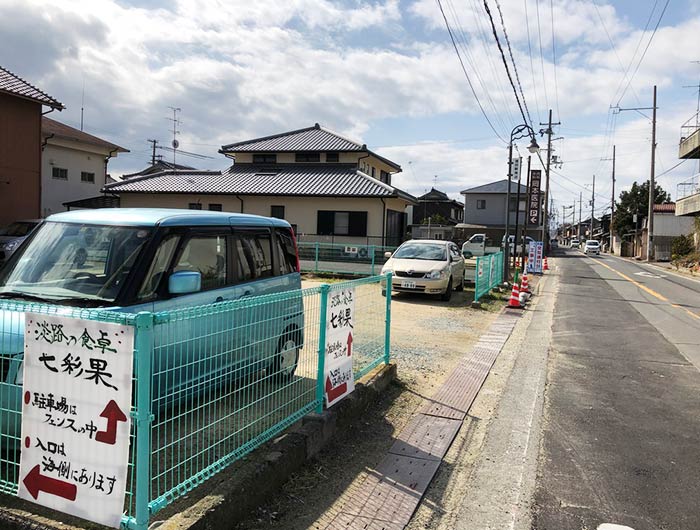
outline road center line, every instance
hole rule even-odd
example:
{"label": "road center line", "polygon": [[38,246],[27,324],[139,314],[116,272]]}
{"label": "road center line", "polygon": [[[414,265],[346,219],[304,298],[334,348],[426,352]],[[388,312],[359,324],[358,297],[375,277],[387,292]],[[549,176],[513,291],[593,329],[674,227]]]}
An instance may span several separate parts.
{"label": "road center line", "polygon": [[596,260],[596,263],[610,270],[649,294],[662,301],[668,302],[673,307],[681,309],[694,318],[700,320],[700,316],[689,310],[677,304],[673,303],[668,299],[659,293],[638,282],[632,278],[606,264],[599,260]]}

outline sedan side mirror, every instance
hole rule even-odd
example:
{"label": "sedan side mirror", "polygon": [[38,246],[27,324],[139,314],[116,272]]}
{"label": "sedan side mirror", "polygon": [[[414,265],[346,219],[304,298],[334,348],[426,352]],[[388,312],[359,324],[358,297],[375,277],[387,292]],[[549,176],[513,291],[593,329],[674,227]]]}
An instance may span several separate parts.
{"label": "sedan side mirror", "polygon": [[390,252],[386,252],[385,251],[384,256],[386,259],[390,259],[392,255],[392,253]]}
{"label": "sedan side mirror", "polygon": [[201,291],[201,273],[196,271],[178,271],[170,275],[168,279],[168,292],[171,294],[187,294]]}

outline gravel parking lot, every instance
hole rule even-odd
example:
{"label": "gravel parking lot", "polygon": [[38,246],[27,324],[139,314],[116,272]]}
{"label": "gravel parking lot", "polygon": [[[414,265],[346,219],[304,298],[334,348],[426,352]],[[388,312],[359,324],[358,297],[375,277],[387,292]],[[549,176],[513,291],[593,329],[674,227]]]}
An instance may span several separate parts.
{"label": "gravel parking lot", "polygon": [[[237,527],[241,529],[255,529],[276,528],[295,529],[317,528],[317,522],[325,513],[334,511],[336,501],[354,482],[362,479],[367,470],[376,465],[392,444],[395,436],[402,429],[417,410],[423,397],[431,395],[442,382],[465,352],[471,347],[496,316],[495,309],[503,304],[499,301],[481,310],[469,308],[474,292],[468,288],[464,293],[455,293],[449,303],[426,295],[394,294],[392,302],[392,359],[398,366],[398,378],[371,410],[367,410],[364,420],[346,428],[332,445],[328,447],[300,473],[293,476],[273,502],[261,507]],[[304,287],[316,285],[323,280],[308,280],[304,281]]]}

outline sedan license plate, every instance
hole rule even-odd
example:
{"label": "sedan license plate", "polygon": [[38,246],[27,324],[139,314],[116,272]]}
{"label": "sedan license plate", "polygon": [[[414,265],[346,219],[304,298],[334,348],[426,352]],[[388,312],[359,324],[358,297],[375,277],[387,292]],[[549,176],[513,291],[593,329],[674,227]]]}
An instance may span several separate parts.
{"label": "sedan license plate", "polygon": [[402,280],[401,283],[401,287],[404,288],[412,288],[410,289],[416,288],[416,282],[414,281],[410,281]]}

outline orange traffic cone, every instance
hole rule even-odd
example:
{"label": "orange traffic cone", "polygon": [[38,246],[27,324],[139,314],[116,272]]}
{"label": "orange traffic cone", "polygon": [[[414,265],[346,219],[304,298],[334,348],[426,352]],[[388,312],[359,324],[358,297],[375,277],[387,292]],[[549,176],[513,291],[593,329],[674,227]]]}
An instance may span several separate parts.
{"label": "orange traffic cone", "polygon": [[532,293],[529,289],[527,274],[526,270],[523,274],[521,279],[520,292],[523,293],[530,295]]}
{"label": "orange traffic cone", "polygon": [[545,271],[550,270],[548,266],[547,258],[545,255],[544,259],[543,270]]}
{"label": "orange traffic cone", "polygon": [[507,307],[512,308],[523,308],[520,302],[520,298],[519,294],[520,294],[518,283],[514,283],[512,289],[511,296],[508,303]]}

